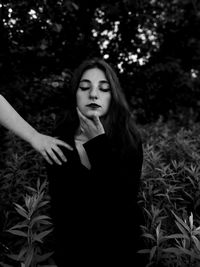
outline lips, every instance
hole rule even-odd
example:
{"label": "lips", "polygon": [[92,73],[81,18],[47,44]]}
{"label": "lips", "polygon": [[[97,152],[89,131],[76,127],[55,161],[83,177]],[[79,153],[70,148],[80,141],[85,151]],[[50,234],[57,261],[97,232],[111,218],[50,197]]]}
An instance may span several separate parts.
{"label": "lips", "polygon": [[91,103],[86,106],[92,108],[97,108],[101,107],[101,106],[95,103]]}

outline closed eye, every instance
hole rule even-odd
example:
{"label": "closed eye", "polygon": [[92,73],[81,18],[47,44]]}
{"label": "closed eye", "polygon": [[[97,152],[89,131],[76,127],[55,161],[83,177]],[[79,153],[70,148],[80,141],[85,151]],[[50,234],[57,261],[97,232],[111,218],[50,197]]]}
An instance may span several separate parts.
{"label": "closed eye", "polygon": [[104,92],[109,92],[110,91],[110,87],[108,83],[103,83],[99,86],[99,90],[103,91]]}
{"label": "closed eye", "polygon": [[104,92],[109,92],[110,90],[109,86],[108,88],[106,88],[100,87],[99,89]]}
{"label": "closed eye", "polygon": [[89,80],[81,80],[80,85],[79,83],[79,88],[83,91],[85,91],[89,89],[90,89],[91,84]]}
{"label": "closed eye", "polygon": [[79,86],[79,88],[83,91],[89,90],[90,88],[91,87]]}

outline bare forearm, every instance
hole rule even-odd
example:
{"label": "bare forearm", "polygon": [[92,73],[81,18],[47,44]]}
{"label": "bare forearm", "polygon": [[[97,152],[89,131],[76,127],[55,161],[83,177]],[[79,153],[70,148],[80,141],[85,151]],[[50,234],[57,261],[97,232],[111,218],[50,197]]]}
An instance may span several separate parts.
{"label": "bare forearm", "polygon": [[71,146],[61,140],[47,135],[42,134],[34,129],[29,123],[24,120],[2,95],[0,95],[0,124],[9,130],[13,132],[18,136],[27,142],[37,151],[44,157],[47,162],[51,164],[54,162],[58,164],[62,164],[62,162],[67,160],[59,147],[59,146],[63,146],[71,150],[74,150]]}
{"label": "bare forearm", "polygon": [[31,143],[33,138],[36,133],[37,135],[37,131],[20,116],[16,111],[1,94],[0,97],[0,124],[2,125],[9,130],[10,130],[16,134],[18,136],[28,142]]}

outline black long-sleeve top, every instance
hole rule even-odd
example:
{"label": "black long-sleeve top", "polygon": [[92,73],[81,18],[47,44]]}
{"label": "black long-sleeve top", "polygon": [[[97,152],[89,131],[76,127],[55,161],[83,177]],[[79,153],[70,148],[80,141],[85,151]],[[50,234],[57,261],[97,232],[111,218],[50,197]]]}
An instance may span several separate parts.
{"label": "black long-sleeve top", "polygon": [[74,137],[67,133],[67,131],[62,131],[58,136],[73,147],[73,152],[63,147],[62,149],[68,161],[60,166],[55,164],[47,167],[52,210],[52,215],[55,227],[55,248],[58,266],[66,266],[72,259],[76,264],[85,263],[91,266],[96,266],[105,262],[112,264],[126,261],[131,263],[131,260],[135,261],[135,253],[138,248],[139,228],[137,201],[143,157],[142,144],[139,138],[135,146],[131,146],[123,148],[123,152],[104,134],[98,136],[90,140],[83,145],[91,164],[90,170],[81,164],[80,158],[77,150],[75,146]]}

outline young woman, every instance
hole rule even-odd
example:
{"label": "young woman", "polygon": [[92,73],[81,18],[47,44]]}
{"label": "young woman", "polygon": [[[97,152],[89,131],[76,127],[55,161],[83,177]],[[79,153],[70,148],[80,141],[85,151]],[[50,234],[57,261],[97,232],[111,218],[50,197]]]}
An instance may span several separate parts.
{"label": "young woman", "polygon": [[21,117],[2,95],[0,95],[0,124],[9,130],[13,131],[17,135],[21,138],[28,142],[32,147],[42,155],[49,164],[53,164],[54,162],[60,165],[63,162],[67,160],[59,146],[63,146],[69,149],[73,149],[69,145],[62,141],[50,136],[42,134],[37,131]]}
{"label": "young woman", "polygon": [[109,64],[103,60],[94,58],[83,62],[75,72],[72,81],[71,105],[67,111],[65,120],[57,126],[55,133],[60,139],[70,144],[75,150],[62,149],[68,161],[61,166],[56,165],[48,166],[50,195],[52,199],[52,213],[55,229],[55,258],[58,266],[72,266],[81,266],[85,264],[89,266],[126,266],[132,266],[136,259],[136,253],[139,248],[138,244],[140,236],[137,203],[137,195],[139,187],[143,157],[142,145],[140,135],[135,126],[116,74]]}

